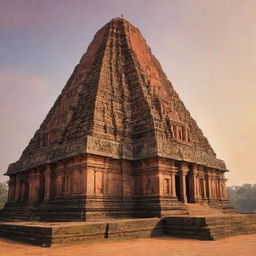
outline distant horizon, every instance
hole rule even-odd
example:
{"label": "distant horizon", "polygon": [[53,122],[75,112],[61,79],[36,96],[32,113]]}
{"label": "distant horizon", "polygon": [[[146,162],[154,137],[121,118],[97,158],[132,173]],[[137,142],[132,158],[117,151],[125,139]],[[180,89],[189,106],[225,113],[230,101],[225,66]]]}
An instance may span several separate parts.
{"label": "distant horizon", "polygon": [[254,159],[254,146],[256,142],[256,117],[253,112],[256,107],[256,48],[255,13],[256,1],[236,1],[231,5],[231,0],[225,0],[220,3],[210,0],[206,2],[193,0],[184,2],[163,0],[156,2],[144,0],[125,2],[114,0],[101,5],[103,1],[85,1],[79,0],[73,3],[67,0],[63,0],[61,5],[51,1],[33,2],[25,0],[21,3],[17,0],[10,1],[2,0],[0,4],[0,29],[1,33],[0,48],[0,86],[1,90],[0,101],[0,117],[2,121],[0,128],[0,182],[9,178],[2,175],[7,169],[9,163],[16,162],[54,103],[96,32],[112,18],[124,13],[124,17],[139,29],[177,92],[210,143],[219,158],[224,160],[230,172],[226,174],[229,186],[248,184],[256,184],[256,163]]}

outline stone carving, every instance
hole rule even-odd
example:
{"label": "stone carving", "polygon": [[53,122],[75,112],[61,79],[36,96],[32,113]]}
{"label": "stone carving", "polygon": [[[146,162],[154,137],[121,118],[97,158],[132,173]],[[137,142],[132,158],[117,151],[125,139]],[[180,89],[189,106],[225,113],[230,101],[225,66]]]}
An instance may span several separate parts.
{"label": "stone carving", "polygon": [[[173,206],[173,212],[180,213],[185,211],[180,202],[197,202],[201,200],[217,200],[221,206],[226,200],[224,174],[226,170],[225,163],[217,158],[211,146],[175,91],[138,29],[123,19],[115,18],[98,31],[52,108],[17,162],[10,165],[7,172],[10,177],[10,189],[8,205],[16,207],[21,202],[36,207],[35,211],[45,217],[46,212],[51,212],[58,219],[59,214],[67,214],[68,218],[81,219],[94,219],[104,216],[161,216],[163,210],[167,215]],[[213,169],[215,180],[219,179],[220,183],[213,181],[204,170]]]}

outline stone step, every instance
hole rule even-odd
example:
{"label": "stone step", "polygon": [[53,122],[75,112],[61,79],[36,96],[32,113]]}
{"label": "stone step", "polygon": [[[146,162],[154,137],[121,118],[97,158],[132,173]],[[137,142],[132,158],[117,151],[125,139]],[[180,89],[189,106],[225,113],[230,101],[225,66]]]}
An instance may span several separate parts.
{"label": "stone step", "polygon": [[217,215],[223,215],[223,214],[220,209],[212,208],[208,205],[204,204],[199,204],[187,203],[186,206],[188,210],[189,215],[194,216],[200,216]]}
{"label": "stone step", "polygon": [[163,235],[168,235],[180,237],[192,238],[206,240],[213,240],[228,236],[244,234],[249,234],[256,233],[256,214],[248,215],[239,215],[198,217],[192,216],[176,216],[161,218],[112,220],[96,222],[66,222],[62,223],[50,222],[21,222],[17,223],[13,222],[4,223],[0,223],[0,237],[5,237],[41,245],[49,245],[56,243],[65,243],[71,241],[78,241],[92,239],[105,239],[149,237]]}
{"label": "stone step", "polygon": [[192,217],[187,216],[171,217],[166,217],[164,225],[165,233],[174,236],[192,238],[207,240],[213,240],[218,239],[224,237],[243,234],[249,234],[256,233],[256,215],[237,215],[233,215],[225,216],[220,216]]}

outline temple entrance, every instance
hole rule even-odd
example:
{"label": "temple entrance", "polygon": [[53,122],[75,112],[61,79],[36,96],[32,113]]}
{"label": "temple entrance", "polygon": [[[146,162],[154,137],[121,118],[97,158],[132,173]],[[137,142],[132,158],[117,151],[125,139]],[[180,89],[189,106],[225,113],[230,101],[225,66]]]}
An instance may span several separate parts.
{"label": "temple entrance", "polygon": [[180,175],[175,175],[175,182],[176,194],[178,201],[181,201],[181,197],[180,186]]}
{"label": "temple entrance", "polygon": [[190,182],[190,172],[188,172],[186,176],[186,191],[187,201],[188,203],[192,203],[192,201],[193,201],[191,197],[192,197],[191,193]]}

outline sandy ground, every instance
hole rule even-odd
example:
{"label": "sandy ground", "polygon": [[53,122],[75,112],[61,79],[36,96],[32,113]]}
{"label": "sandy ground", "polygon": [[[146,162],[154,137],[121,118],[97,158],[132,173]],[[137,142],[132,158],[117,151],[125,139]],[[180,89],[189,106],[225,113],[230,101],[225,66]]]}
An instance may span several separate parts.
{"label": "sandy ground", "polygon": [[0,255],[5,256],[74,256],[143,256],[141,255],[150,256],[212,256],[256,256],[256,234],[251,235],[244,235],[225,238],[215,241],[203,241],[188,239],[183,239],[167,237],[150,238],[144,239],[122,240],[110,240],[90,242],[83,242],[75,244],[58,246],[56,245],[50,248],[43,248],[15,242],[10,240],[0,239]]}

